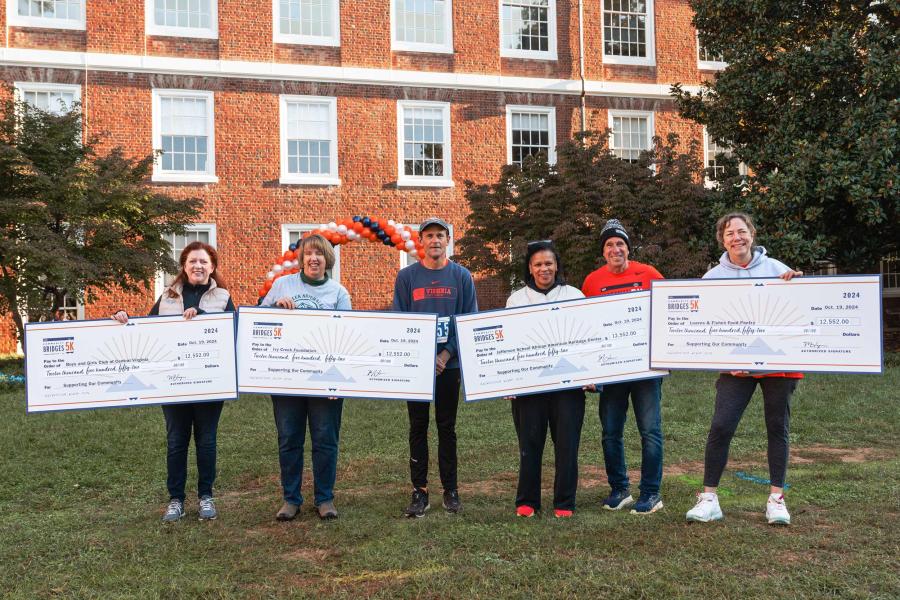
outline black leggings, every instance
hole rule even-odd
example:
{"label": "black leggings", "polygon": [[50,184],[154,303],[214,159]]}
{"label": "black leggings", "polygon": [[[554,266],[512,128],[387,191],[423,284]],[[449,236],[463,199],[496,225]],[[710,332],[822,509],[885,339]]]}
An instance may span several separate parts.
{"label": "black leggings", "polygon": [[[435,415],[438,437],[438,463],[441,482],[444,490],[457,490],[457,448],[456,423],[460,384],[460,368],[446,369],[436,377],[435,388]],[[428,480],[429,449],[428,444],[429,415],[431,403],[423,402],[407,402],[409,420],[410,472],[412,485],[416,488],[426,488]]]}
{"label": "black leggings", "polygon": [[765,420],[768,438],[767,452],[771,485],[775,487],[784,487],[789,448],[790,399],[798,384],[798,379],[779,377],[754,378],[750,377],[738,377],[722,373],[716,383],[717,390],[714,414],[707,441],[705,455],[704,487],[717,487],[727,462],[730,443],[742,416],[752,397],[757,385],[762,388]]}

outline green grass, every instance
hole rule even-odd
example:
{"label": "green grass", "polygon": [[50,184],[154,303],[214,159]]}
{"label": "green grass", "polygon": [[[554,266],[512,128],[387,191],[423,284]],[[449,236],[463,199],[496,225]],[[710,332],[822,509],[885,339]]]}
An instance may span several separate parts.
{"label": "green grass", "polygon": [[[665,510],[647,517],[601,511],[598,504],[607,491],[602,469],[596,396],[589,396],[581,453],[579,508],[573,520],[513,518],[518,451],[507,401],[490,401],[461,406],[459,418],[460,478],[464,512],[453,517],[434,507],[425,518],[411,521],[400,517],[409,495],[405,406],[394,401],[346,401],[335,503],[342,514],[336,522],[321,523],[306,506],[299,521],[278,524],[273,518],[280,501],[275,430],[269,398],[251,395],[225,406],[219,433],[218,521],[197,522],[193,483],[189,483],[188,519],[166,527],[159,520],[166,500],[164,423],[159,407],[26,415],[22,386],[0,388],[0,595],[11,598],[343,597],[648,598],[897,598],[900,594],[900,454],[898,450],[900,369],[895,364],[882,376],[812,375],[802,382],[793,403],[788,503],[795,523],[788,529],[771,529],[762,516],[768,487],[733,477],[739,469],[767,478],[761,401],[757,395],[742,421],[721,488],[725,522],[687,525],[683,517],[700,485],[705,437],[711,416],[714,374],[676,373],[664,383]],[[632,470],[639,465],[639,438],[630,419],[625,440]],[[547,443],[544,504],[551,504],[552,447]],[[307,450],[306,495],[312,491]]]}

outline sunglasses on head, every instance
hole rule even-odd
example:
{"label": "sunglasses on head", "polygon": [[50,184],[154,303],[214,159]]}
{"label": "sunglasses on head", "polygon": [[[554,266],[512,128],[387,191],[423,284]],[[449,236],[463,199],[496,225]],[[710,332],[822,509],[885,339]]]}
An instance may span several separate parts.
{"label": "sunglasses on head", "polygon": [[553,241],[550,239],[545,239],[547,240],[542,240],[532,241],[527,243],[527,247],[529,248],[540,245],[552,245]]}

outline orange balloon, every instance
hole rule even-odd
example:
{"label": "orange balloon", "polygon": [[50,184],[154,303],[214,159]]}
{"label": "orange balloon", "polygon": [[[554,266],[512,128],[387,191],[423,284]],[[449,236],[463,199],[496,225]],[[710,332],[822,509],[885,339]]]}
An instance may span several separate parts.
{"label": "orange balloon", "polygon": [[425,257],[425,252],[423,249],[419,249],[417,253],[420,259],[424,259]]}
{"label": "orange balloon", "polygon": [[394,226],[390,225],[386,225],[383,229],[388,236],[393,237],[393,236],[396,232],[396,228]]}
{"label": "orange balloon", "polygon": [[283,255],[283,259],[289,260],[293,260],[296,256],[294,252],[290,250],[286,250]]}
{"label": "orange balloon", "polygon": [[364,228],[363,224],[360,222],[354,222],[352,226],[353,230],[356,232],[361,234],[363,232]]}
{"label": "orange balloon", "polygon": [[361,235],[367,239],[371,239],[372,232],[370,228],[366,227],[362,227]]}
{"label": "orange balloon", "polygon": [[394,233],[390,238],[392,243],[396,245],[402,242],[402,238],[400,234]]}

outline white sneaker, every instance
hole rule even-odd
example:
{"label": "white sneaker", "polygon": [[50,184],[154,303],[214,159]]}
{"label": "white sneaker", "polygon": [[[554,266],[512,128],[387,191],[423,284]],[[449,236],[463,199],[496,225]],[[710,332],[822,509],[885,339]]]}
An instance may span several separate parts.
{"label": "white sneaker", "polygon": [[790,525],[790,515],[786,507],[783,494],[770,494],[767,502],[766,511],[766,517],[769,524],[774,525]]}
{"label": "white sneaker", "polygon": [[697,494],[698,499],[696,505],[685,514],[688,521],[705,522],[720,520],[723,516],[716,493],[707,493],[703,492]]}

